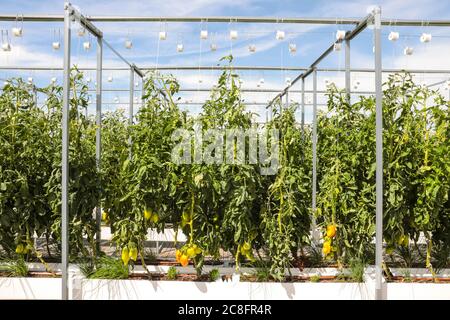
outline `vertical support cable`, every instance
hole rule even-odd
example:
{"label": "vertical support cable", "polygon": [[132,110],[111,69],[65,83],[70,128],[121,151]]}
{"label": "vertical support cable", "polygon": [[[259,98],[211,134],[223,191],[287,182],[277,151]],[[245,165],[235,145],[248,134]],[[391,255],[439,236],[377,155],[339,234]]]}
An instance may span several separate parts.
{"label": "vertical support cable", "polygon": [[319,239],[317,231],[316,219],[315,218],[317,203],[316,204],[317,188],[317,69],[314,69],[313,74],[313,107],[312,130],[312,215],[312,229],[313,245],[316,247],[318,244]]}
{"label": "vertical support cable", "polygon": [[64,9],[64,48],[63,71],[63,95],[62,118],[62,182],[61,189],[62,193],[61,204],[61,234],[62,276],[62,294],[61,296],[63,300],[68,300],[68,273],[69,251],[69,233],[68,235],[69,219],[68,185],[69,177],[69,122],[70,100],[70,64],[71,38],[70,21],[72,14],[72,8],[66,2]]}
{"label": "vertical support cable", "polygon": [[[133,120],[134,112],[133,108],[134,90],[134,68],[132,65],[130,68],[130,83],[129,112],[129,124],[130,126],[133,125]],[[130,135],[129,140],[130,155],[129,156],[131,160],[132,154],[132,139]]]}
{"label": "vertical support cable", "polygon": [[351,74],[350,63],[351,65],[350,58],[350,39],[346,39],[348,40],[345,40],[345,84],[347,100],[350,105],[351,102]]}
{"label": "vertical support cable", "polygon": [[[101,37],[97,37],[97,55],[96,78],[96,128],[96,159],[97,171],[100,172],[101,168],[101,141],[102,109],[102,77],[103,43]],[[99,198],[96,209],[96,226],[97,230],[96,235],[96,243],[97,253],[101,252],[100,251],[101,235],[101,202]]]}
{"label": "vertical support cable", "polygon": [[377,7],[373,10],[374,20],[374,33],[375,55],[375,80],[376,102],[376,238],[375,265],[376,279],[375,290],[375,298],[379,300],[383,299],[382,284],[382,254],[383,232],[383,139],[383,121],[382,98],[382,64],[381,41],[381,7]]}

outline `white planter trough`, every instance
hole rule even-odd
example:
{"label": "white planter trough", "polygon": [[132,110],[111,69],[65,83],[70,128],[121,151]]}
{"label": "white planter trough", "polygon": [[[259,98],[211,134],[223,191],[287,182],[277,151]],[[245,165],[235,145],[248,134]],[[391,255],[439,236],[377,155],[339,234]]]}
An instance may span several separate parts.
{"label": "white planter trough", "polygon": [[[76,300],[94,300],[101,299],[126,300],[130,299],[149,300],[174,300],[178,299],[207,300],[350,300],[373,300],[375,291],[374,273],[372,268],[367,268],[364,283],[335,282],[293,282],[289,283],[263,282],[248,282],[240,281],[239,276],[232,273],[232,268],[222,267],[217,267],[222,275],[233,275],[228,281],[219,280],[215,282],[174,281],[160,280],[156,281],[142,280],[120,280],[84,279],[76,266],[71,266],[69,273],[69,298]],[[0,278],[0,299],[61,299],[61,278],[11,278]],[[415,300],[430,299],[450,300],[450,283],[387,283],[383,282],[384,297],[389,300]],[[331,268],[322,268],[293,272],[293,275],[305,276],[318,275],[335,275],[337,271]],[[169,266],[151,266],[149,272],[166,273]],[[425,269],[412,269],[411,276],[427,276]],[[181,268],[177,270],[183,274],[190,274],[194,272],[192,267]],[[42,271],[42,267],[37,264],[30,264],[30,270]],[[60,271],[60,265],[49,265],[56,272]],[[441,277],[449,275],[448,269],[440,273]],[[144,273],[142,267],[136,267],[136,273]],[[205,266],[205,273],[214,268],[213,266]],[[242,273],[251,273],[250,269],[242,269]]]}
{"label": "white planter trough", "polygon": [[36,299],[61,299],[61,278],[22,278],[4,277],[0,277],[0,299],[11,299],[15,300]]}
{"label": "white planter trough", "polygon": [[123,280],[93,280],[82,279],[81,284],[81,299],[86,300],[108,299],[117,300],[142,299],[147,300],[185,300],[186,298],[194,300],[262,300],[266,299],[275,300],[300,300],[329,299],[350,300],[373,299],[373,290],[371,285],[364,283],[268,283],[242,282],[203,282],[169,281]]}

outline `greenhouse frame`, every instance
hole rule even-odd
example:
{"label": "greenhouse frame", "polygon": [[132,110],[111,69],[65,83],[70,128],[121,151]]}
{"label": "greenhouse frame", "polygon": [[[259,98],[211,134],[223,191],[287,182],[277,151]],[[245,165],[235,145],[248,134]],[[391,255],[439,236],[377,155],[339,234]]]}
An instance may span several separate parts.
{"label": "greenhouse frame", "polygon": [[[63,36],[63,66],[57,69],[48,67],[29,67],[31,71],[62,71],[63,78],[62,93],[61,147],[61,269],[60,292],[62,300],[77,299],[75,292],[79,289],[80,284],[69,273],[69,235],[70,171],[70,125],[72,67],[71,58],[72,24],[76,22],[86,29],[96,41],[96,67],[79,68],[80,71],[86,70],[95,71],[96,89],[90,91],[95,93],[95,158],[98,171],[102,165],[103,138],[102,121],[104,101],[102,97],[105,92],[124,92],[129,95],[127,118],[129,127],[135,125],[135,106],[144,105],[148,97],[144,97],[145,83],[153,72],[164,70],[168,71],[179,70],[193,71],[200,70],[258,70],[275,71],[290,70],[299,74],[281,90],[268,88],[262,89],[242,89],[241,92],[264,93],[273,93],[277,95],[266,104],[266,121],[272,120],[277,112],[282,113],[289,108],[290,94],[300,94],[300,121],[298,125],[302,138],[308,125],[305,121],[305,108],[312,107],[311,141],[312,189],[308,191],[310,195],[310,211],[316,213],[318,206],[318,140],[318,94],[329,94],[318,88],[318,73],[340,72],[345,74],[345,87],[342,93],[349,104],[353,94],[374,96],[375,110],[375,178],[375,260],[373,272],[375,277],[364,294],[358,297],[362,299],[391,299],[383,274],[383,222],[383,185],[384,150],[383,145],[383,74],[392,74],[400,72],[431,74],[450,74],[450,70],[422,70],[382,69],[382,26],[391,26],[394,22],[382,19],[382,8],[375,6],[368,15],[360,20],[347,18],[334,19],[320,18],[222,17],[159,17],[107,16],[85,16],[76,7],[67,2],[64,7],[64,15],[21,15],[21,22],[53,22],[64,23]],[[104,39],[102,32],[95,23],[144,22],[162,22],[169,23],[180,22],[195,23],[207,21],[209,23],[264,23],[280,25],[284,23],[297,24],[354,25],[353,29],[348,31],[331,44],[313,63],[306,67],[213,66],[161,66],[157,67],[139,66],[129,61]],[[351,68],[350,47],[353,39],[367,28],[373,29],[373,38],[374,68]],[[101,88],[105,71],[129,71],[129,88],[113,89]],[[357,91],[352,89],[351,76],[352,72],[369,73],[375,75],[374,83],[375,91]],[[321,62],[342,44],[345,51],[345,68],[320,68]],[[432,20],[425,23],[421,20],[395,20],[395,26],[450,27],[450,20]],[[127,66],[122,68],[103,67],[103,51],[105,46],[115,54]],[[96,250],[100,251],[101,241],[102,206],[100,202],[95,208],[96,234]],[[319,247],[321,241],[314,214],[311,219],[312,244]],[[435,291],[441,298],[450,299],[448,284],[443,281]],[[167,297],[168,291],[176,297],[177,282],[167,283],[167,290],[160,298]],[[188,88],[179,88],[179,92],[210,92],[210,89]],[[17,15],[0,15],[0,21],[17,21]],[[27,67],[19,66],[0,67],[1,70],[27,70]],[[207,290],[206,295],[199,295],[197,299],[208,299],[208,293],[223,289],[212,288]],[[204,101],[196,102],[184,102],[185,106],[202,105]],[[9,288],[0,289],[0,299],[8,298],[5,294]],[[312,78],[312,89],[306,89],[305,80]],[[157,299],[158,292],[154,292],[155,296],[143,294],[142,298]],[[171,99],[164,90],[160,90],[163,99],[167,101]],[[428,84],[429,88],[445,83],[446,80]],[[140,91],[143,102],[136,102],[135,97]],[[118,295],[109,298],[127,299],[126,294]],[[305,285],[305,291],[314,291],[310,283]],[[104,293],[98,296],[92,295],[91,299],[108,297]],[[138,292],[144,292],[146,288],[140,287],[132,288]],[[18,299],[31,297],[17,292]],[[131,135],[128,141],[122,141],[126,145],[132,145]],[[245,105],[261,105],[261,103],[246,102]],[[312,102],[305,99],[307,94],[312,95]],[[136,87],[137,78],[142,85],[140,89]],[[188,288],[196,289],[190,284],[181,284]],[[422,297],[434,289],[427,288]],[[448,276],[448,269],[444,269],[444,278]],[[94,291],[95,284],[86,284]],[[239,289],[230,289],[230,296]],[[300,89],[295,89],[294,84],[300,84]],[[7,282],[0,281],[0,288]],[[264,290],[277,290],[268,287]],[[130,148],[130,160],[133,154]],[[43,298],[37,294],[34,298]],[[152,267],[142,266],[148,270]],[[37,92],[35,97],[37,106]],[[447,103],[450,98],[450,89]]]}

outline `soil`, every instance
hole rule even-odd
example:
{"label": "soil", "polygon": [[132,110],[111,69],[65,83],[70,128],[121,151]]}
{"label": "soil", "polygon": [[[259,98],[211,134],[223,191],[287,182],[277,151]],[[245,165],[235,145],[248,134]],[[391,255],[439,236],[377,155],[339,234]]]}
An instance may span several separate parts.
{"label": "soil", "polygon": [[[297,283],[316,282],[325,283],[348,282],[354,282],[351,278],[340,276],[321,276],[312,278],[305,276],[287,276],[282,283]],[[413,277],[409,278],[401,276],[394,276],[387,280],[390,283],[431,283],[450,284],[450,278],[438,278],[434,279],[426,277]],[[167,274],[159,273],[153,273],[149,274],[145,273],[131,273],[128,280],[140,280],[163,281],[175,281],[167,279]],[[199,277],[194,274],[178,274],[176,281],[197,282],[211,282],[208,274],[204,274]],[[47,272],[30,272],[26,277],[35,278],[61,278],[61,275]],[[278,282],[277,280],[271,279],[258,280],[256,276],[252,275],[241,275],[240,280],[242,282]],[[223,275],[221,280],[231,280],[231,275]],[[0,277],[10,277],[7,272],[0,272]]]}
{"label": "soil", "polygon": [[387,279],[388,282],[393,283],[446,283],[450,284],[450,278],[436,278],[436,279],[425,277],[414,277],[408,278],[401,276],[394,276],[389,279]]}
{"label": "soil", "polygon": [[[46,272],[29,272],[27,276],[25,277],[30,278],[61,278],[61,274]],[[2,271],[0,273],[0,277],[11,277],[10,274],[10,273]]]}

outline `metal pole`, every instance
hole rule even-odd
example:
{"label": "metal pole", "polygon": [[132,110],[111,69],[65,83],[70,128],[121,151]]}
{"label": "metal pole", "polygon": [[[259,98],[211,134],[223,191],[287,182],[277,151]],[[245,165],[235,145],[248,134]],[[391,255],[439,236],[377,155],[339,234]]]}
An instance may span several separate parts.
{"label": "metal pole", "polygon": [[304,132],[305,114],[305,80],[306,79],[302,78],[301,93],[301,99],[302,103],[301,108],[301,123],[302,137],[304,137]]}
{"label": "metal pole", "polygon": [[[102,109],[102,73],[103,51],[102,38],[97,36],[97,53],[96,80],[97,84],[96,87],[96,126],[97,124],[96,133],[96,161],[98,173],[101,169],[101,141]],[[100,252],[101,236],[101,220],[102,216],[101,209],[101,203],[100,198],[96,210],[96,224],[97,228],[96,237],[96,244],[97,252]]]}
{"label": "metal pole", "polygon": [[67,4],[65,5],[64,22],[64,59],[63,64],[64,68],[63,79],[63,95],[62,118],[62,176],[61,223],[61,239],[62,243],[61,247],[62,261],[62,300],[68,300],[68,273],[69,251],[68,227],[69,225],[69,205],[68,192],[69,170],[69,120],[70,98],[70,63],[71,41],[70,21],[72,14],[71,10]]}
{"label": "metal pole", "polygon": [[34,103],[36,107],[38,103],[38,95],[37,90],[35,86],[33,86],[34,99]]}
{"label": "metal pole", "polygon": [[345,84],[346,92],[348,103],[352,102],[351,101],[351,88],[350,59],[350,39],[346,39],[348,40],[345,40]]}
{"label": "metal pole", "polygon": [[[228,23],[232,21],[236,23],[247,23],[306,24],[324,24],[335,25],[339,24],[343,25],[358,24],[359,20],[354,18],[325,18],[321,17],[317,18],[313,17],[287,17],[280,19],[280,17],[250,17],[242,16],[238,17],[234,16],[201,16],[191,17],[169,16],[91,16],[83,17],[82,23],[90,27],[89,22],[152,22],[161,23],[161,21],[168,22],[203,22],[205,21],[217,23]],[[382,25],[392,25],[393,23],[397,26],[439,27],[450,27],[450,20],[441,19],[437,20],[401,19],[391,20],[393,19],[388,19],[381,21]],[[61,22],[65,19],[62,15],[46,14],[26,14],[21,16],[21,20],[25,22]],[[15,14],[1,14],[0,21],[17,21],[17,15]]]}
{"label": "metal pole", "polygon": [[315,217],[317,202],[316,204],[317,188],[317,70],[314,70],[313,75],[313,102],[312,137],[312,213],[313,211],[312,220],[312,227],[313,245],[316,246],[318,245],[319,237],[318,237],[316,221]]}
{"label": "metal pole", "polygon": [[[133,125],[133,119],[134,113],[133,109],[134,89],[134,70],[133,66],[131,66],[130,71],[130,87],[129,114],[129,124],[130,126]],[[129,139],[130,157],[131,159],[132,153],[132,139],[130,135]]]}
{"label": "metal pole", "polygon": [[287,91],[285,97],[285,109],[288,109],[289,105],[289,91]]}
{"label": "metal pole", "polygon": [[[267,71],[306,71],[310,68],[304,67],[280,67],[275,66],[271,67],[267,66],[219,66],[213,65],[211,66],[160,66],[156,67],[146,66],[140,68],[140,70],[148,72],[153,71],[156,69],[160,71],[165,70],[183,71],[194,70],[227,70],[231,69],[239,71],[252,71],[256,70]],[[382,73],[397,73],[402,72],[415,73],[444,74],[449,74],[450,70],[446,69],[409,69],[395,68],[393,69],[383,69]],[[0,70],[22,70],[45,71],[61,71],[64,69],[60,66],[56,67],[33,67],[8,65],[9,66],[0,66]],[[317,72],[346,72],[341,68],[317,68]],[[373,73],[375,69],[369,68],[351,68],[350,72]],[[103,68],[103,71],[129,71],[129,66],[125,67],[107,67]],[[78,69],[82,71],[87,70],[96,70],[96,67],[79,67]]]}
{"label": "metal pole", "polygon": [[375,297],[378,300],[383,299],[382,284],[382,257],[383,229],[383,140],[383,132],[382,134],[383,126],[382,93],[382,63],[381,40],[381,7],[376,7],[373,12],[374,18],[374,32],[375,54],[375,77],[376,99],[376,247],[375,256],[376,254],[375,269],[376,274]]}
{"label": "metal pole", "polygon": [[141,105],[144,105],[145,103],[145,101],[143,97],[145,93],[144,90],[145,90],[145,86],[144,81],[145,83],[144,77],[141,77]]}

